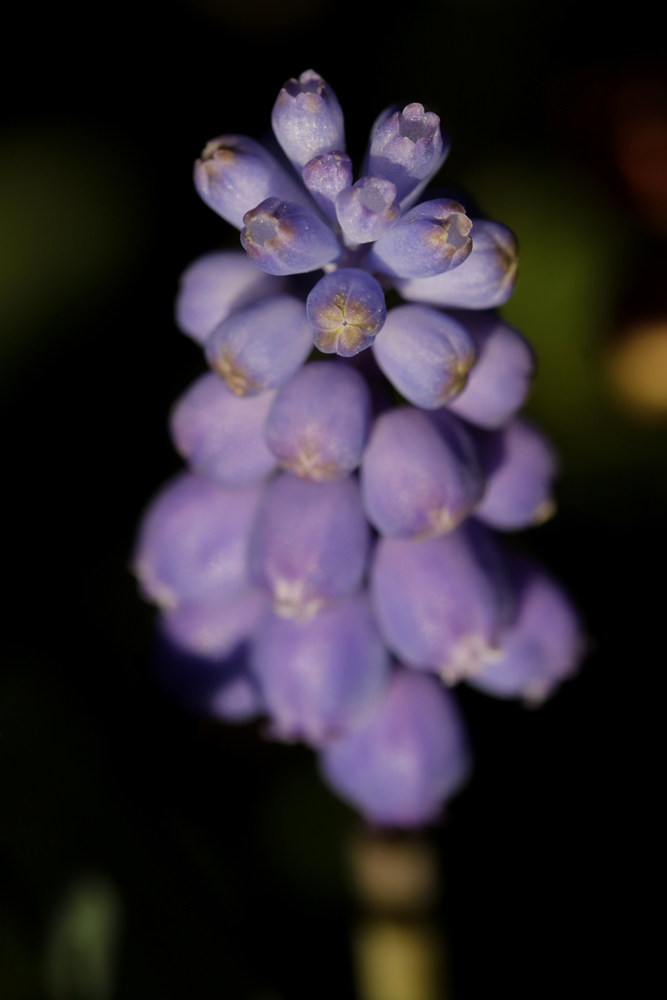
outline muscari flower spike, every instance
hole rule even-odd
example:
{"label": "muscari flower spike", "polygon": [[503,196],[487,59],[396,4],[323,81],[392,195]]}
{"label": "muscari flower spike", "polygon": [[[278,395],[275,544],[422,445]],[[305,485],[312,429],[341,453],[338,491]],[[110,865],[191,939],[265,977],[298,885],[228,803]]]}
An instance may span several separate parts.
{"label": "muscari flower spike", "polygon": [[[517,240],[505,225],[469,215],[464,205],[427,189],[448,154],[449,142],[437,115],[417,103],[386,108],[373,123],[360,177],[355,180],[345,145],[343,111],[330,85],[311,69],[281,88],[272,113],[273,132],[286,157],[284,167],[261,143],[242,135],[224,135],[208,143],[194,168],[195,187],[205,203],[240,231],[242,249],[214,251],[198,258],[182,275],[175,313],[179,329],[202,347],[211,371],[199,377],[174,404],[169,422],[173,443],[189,468],[165,486],[148,506],[139,530],[133,565],[143,596],[160,608],[157,645],[162,681],[187,709],[232,723],[267,716],[269,738],[309,743],[320,755],[322,778],[377,826],[413,827],[434,821],[470,773],[470,749],[451,686],[462,681],[494,697],[539,703],[578,668],[584,650],[581,622],[564,590],[539,566],[495,535],[536,525],[554,512],[555,451],[539,430],[517,416],[528,394],[536,363],[529,343],[495,311],[511,296],[517,275]],[[384,293],[392,288],[400,303],[387,311]]]}

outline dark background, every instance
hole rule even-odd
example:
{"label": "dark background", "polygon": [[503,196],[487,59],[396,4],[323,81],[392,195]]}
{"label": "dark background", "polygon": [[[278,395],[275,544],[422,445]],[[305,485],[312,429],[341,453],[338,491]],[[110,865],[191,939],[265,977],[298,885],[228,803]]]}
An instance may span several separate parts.
{"label": "dark background", "polygon": [[[187,717],[161,693],[151,670],[152,611],[140,602],[127,567],[137,517],[154,490],[179,465],[165,433],[168,406],[202,368],[201,352],[173,326],[172,305],[178,275],[195,255],[238,237],[199,201],[191,185],[191,164],[206,140],[225,131],[261,136],[283,79],[313,66],[333,85],[345,110],[349,151],[359,162],[372,119],[389,102],[418,100],[440,113],[454,135],[445,178],[471,188],[485,213],[514,226],[522,249],[522,275],[506,314],[536,344],[542,363],[530,409],[555,438],[563,459],[559,517],[525,539],[563,578],[583,610],[593,648],[581,675],[537,713],[461,691],[476,753],[475,778],[432,834],[441,852],[452,997],[466,1000],[504,993],[515,999],[640,995],[651,976],[658,851],[657,773],[663,673],[667,406],[648,413],[622,399],[605,373],[607,360],[641,320],[667,317],[667,105],[661,33],[648,3],[636,2],[620,18],[606,5],[500,0],[410,4],[394,19],[378,4],[302,0],[147,4],[15,5],[5,12],[0,183],[0,392],[4,473],[1,560],[4,585],[0,689],[0,996],[9,998],[94,997],[295,1000],[354,998],[348,936],[355,905],[347,889],[341,845],[356,820],[320,786],[308,751],[262,742],[252,727],[227,727]],[[62,948],[97,955],[95,933],[111,945],[113,990],[59,986]],[[646,154],[634,125],[648,117],[656,124]]]}

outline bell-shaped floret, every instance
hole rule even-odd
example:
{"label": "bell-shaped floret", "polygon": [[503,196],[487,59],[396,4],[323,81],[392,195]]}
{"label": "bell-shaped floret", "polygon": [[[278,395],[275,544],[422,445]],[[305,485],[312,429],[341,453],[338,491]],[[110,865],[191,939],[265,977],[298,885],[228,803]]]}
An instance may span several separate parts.
{"label": "bell-shaped floret", "polygon": [[319,746],[350,731],[364,722],[381,697],[389,675],[389,659],[373,621],[367,596],[357,595],[326,609],[309,621],[288,620],[272,615],[266,622],[253,646],[251,663],[263,691],[275,735],[286,740],[300,740]]}
{"label": "bell-shaped floret", "polygon": [[249,587],[236,597],[226,601],[209,603],[181,602],[176,608],[163,612],[161,623],[162,632],[173,643],[181,649],[196,656],[220,662],[228,658],[254,635],[263,618],[269,610],[269,602],[265,591]]}
{"label": "bell-shaped floret", "polygon": [[390,230],[400,216],[400,207],[397,202],[395,184],[376,176],[364,176],[352,186],[345,188],[337,195],[335,204],[338,221],[347,239],[353,243],[361,244],[371,242],[378,239]]}
{"label": "bell-shaped floret", "polygon": [[480,671],[485,662],[498,656],[499,632],[509,612],[510,593],[503,573],[500,557],[489,534],[469,521],[449,534],[424,541],[384,538],[377,544],[372,573],[372,594],[381,634],[392,650],[411,667],[438,672],[447,683],[455,683]]}
{"label": "bell-shaped floret", "polygon": [[246,666],[245,645],[237,646],[231,654],[222,659],[188,651],[171,639],[162,620],[158,632],[155,653],[155,670],[158,680],[169,695],[181,706],[195,713],[233,723],[244,723],[264,712],[264,704],[258,684]]}
{"label": "bell-shaped floret", "polygon": [[426,306],[406,305],[391,309],[383,328],[373,344],[373,352],[378,364],[386,376],[405,398],[415,405],[425,409],[438,409],[462,391],[476,358],[476,347],[471,337],[461,325],[449,317]]}
{"label": "bell-shaped floret", "polygon": [[209,364],[225,382],[231,392],[239,396],[249,396],[280,386],[295,374],[305,360],[312,346],[312,332],[304,304],[293,296],[281,295],[264,301],[228,318],[213,331],[206,344],[206,357]]}
{"label": "bell-shaped floret", "polygon": [[367,272],[357,268],[339,268],[322,278],[310,292],[307,302],[308,318],[314,330],[314,342],[317,348],[324,353],[337,353],[344,357],[350,357],[371,345],[375,337],[382,328],[387,316],[384,294],[378,282]]}
{"label": "bell-shaped floret", "polygon": [[265,706],[262,694],[255,682],[248,672],[243,671],[231,678],[214,693],[210,700],[210,713],[212,717],[225,722],[241,724],[250,721],[265,712]]}
{"label": "bell-shaped floret", "polygon": [[198,378],[176,402],[171,412],[170,423],[171,438],[176,449],[193,470],[221,485],[230,487],[250,485],[263,479],[275,467],[276,459],[265,443],[264,426],[276,392],[267,392],[249,397],[240,397],[231,392],[215,373],[206,373]]}
{"label": "bell-shaped floret", "polygon": [[512,531],[540,524],[550,518],[556,510],[551,488],[557,471],[557,460],[552,446],[545,436],[524,420],[516,419],[501,431],[486,435],[487,441],[480,438],[481,450],[487,469],[487,486],[482,501],[475,512],[475,516],[491,527],[499,530]]}
{"label": "bell-shaped floret", "polygon": [[275,275],[286,275],[313,271],[337,259],[343,251],[330,228],[310,210],[295,202],[282,201],[276,198],[269,198],[244,214],[241,242],[253,264],[267,273]]}
{"label": "bell-shaped floret", "polygon": [[194,173],[195,188],[205,203],[228,222],[241,230],[245,214],[255,206],[269,198],[298,203],[312,207],[309,197],[296,181],[292,179],[267,150],[254,140],[242,135],[225,135],[210,141],[195,164]]}
{"label": "bell-shaped floret", "polygon": [[336,792],[359,809],[369,822],[377,826],[407,828],[420,826],[437,818],[447,800],[459,790],[469,776],[471,764],[464,725],[453,698],[436,679],[401,669],[395,673],[383,700],[364,726],[326,747],[321,756],[323,776]]}
{"label": "bell-shaped floret", "polygon": [[397,189],[397,199],[403,209],[412,204],[443,163],[449,150],[449,141],[443,141],[439,117],[430,111],[425,113],[422,104],[414,103],[385,117],[381,115],[374,125],[370,140],[369,161],[370,173],[391,181]]}
{"label": "bell-shaped floret", "polygon": [[315,157],[304,166],[302,172],[303,181],[318,206],[329,219],[336,222],[337,218],[335,204],[336,197],[341,191],[351,185],[353,177],[351,160],[344,152],[334,151]]}
{"label": "bell-shaped floret", "polygon": [[470,255],[460,267],[430,278],[397,279],[396,287],[405,299],[441,306],[466,309],[490,309],[504,304],[513,292],[517,276],[517,241],[511,230],[496,222],[474,219],[472,230],[473,249]]}
{"label": "bell-shaped floret", "polygon": [[290,160],[298,167],[302,167],[314,157],[332,150],[345,150],[344,118],[342,110],[334,92],[321,76],[312,70],[306,70],[296,79],[292,78],[286,82],[280,91],[272,110],[272,125],[275,136]]}
{"label": "bell-shaped floret", "polygon": [[279,294],[285,289],[285,279],[267,274],[255,267],[244,252],[227,250],[208,253],[196,259],[181,275],[179,290],[175,305],[175,318],[177,326],[196,342],[203,345],[214,328],[230,315],[259,300]]}
{"label": "bell-shaped floret", "polygon": [[271,592],[276,613],[283,617],[309,618],[327,605],[353,593],[360,586],[367,562],[369,546],[369,530],[363,512],[358,484],[352,478],[326,483],[311,483],[285,472],[268,487],[258,515],[250,545],[250,571],[254,582]]}
{"label": "bell-shaped floret", "polygon": [[422,538],[432,537],[452,531],[478,504],[484,491],[484,480],[473,441],[463,425],[454,416],[438,410],[436,423],[430,414],[406,406],[383,413],[375,422],[368,447],[365,451],[362,468],[362,496],[367,516],[380,533],[393,537]]}
{"label": "bell-shaped floret", "polygon": [[248,540],[262,492],[260,487],[227,490],[190,473],[183,473],[168,483],[150,504],[141,522],[133,560],[133,567],[145,598],[165,608],[175,608],[181,601],[200,602],[223,602],[236,596],[248,585],[247,562]]}
{"label": "bell-shaped floret", "polygon": [[449,409],[472,424],[488,429],[496,429],[505,425],[525,403],[535,371],[535,357],[531,346],[521,333],[506,323],[493,311],[462,311],[453,312],[451,316],[464,326],[476,344],[479,354],[477,361],[462,392],[446,405]]}
{"label": "bell-shaped floret", "polygon": [[493,661],[485,664],[481,672],[469,680],[470,685],[488,694],[503,698],[521,698],[528,704],[536,705],[548,697],[562,680],[576,672],[584,654],[586,645],[578,615],[571,601],[561,587],[532,560],[522,554],[510,553],[507,560],[517,593],[517,614],[510,626],[502,632],[500,644],[500,656]]}
{"label": "bell-shaped floret", "polygon": [[347,476],[359,465],[368,434],[371,411],[370,393],[363,377],[347,364],[333,362],[315,362],[305,365],[279,392],[268,416],[265,429],[266,440],[273,455],[288,470],[303,478],[318,481],[341,479]]}
{"label": "bell-shaped floret", "polygon": [[465,214],[465,209],[456,202],[444,199],[438,199],[419,204],[406,213],[387,234],[374,243],[366,260],[366,266],[371,270],[402,278],[427,278],[452,270],[464,262],[472,250],[472,240],[469,234],[473,223]]}

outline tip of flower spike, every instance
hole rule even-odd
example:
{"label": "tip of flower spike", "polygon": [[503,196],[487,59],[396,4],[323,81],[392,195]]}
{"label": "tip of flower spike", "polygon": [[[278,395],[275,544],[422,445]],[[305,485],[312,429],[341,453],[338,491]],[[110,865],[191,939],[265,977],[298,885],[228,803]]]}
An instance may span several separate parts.
{"label": "tip of flower spike", "polygon": [[217,139],[211,140],[207,143],[202,152],[200,158],[203,165],[209,164],[213,161],[228,163],[233,162],[236,157],[239,143],[231,137],[227,139]]}
{"label": "tip of flower spike", "polygon": [[353,185],[340,191],[335,200],[337,219],[347,239],[354,243],[370,243],[380,238],[388,232],[400,216],[400,207],[397,201],[397,188],[391,181],[378,176],[369,175],[362,178]]}
{"label": "tip of flower spike", "polygon": [[296,203],[283,201],[277,198],[268,198],[244,215],[241,242],[249,257],[256,266],[270,274],[279,275],[302,273],[318,269],[338,258],[343,250],[330,228],[311,211]]}
{"label": "tip of flower spike", "polygon": [[367,161],[369,173],[392,181],[396,186],[398,199],[404,209],[413,203],[428,181],[437,171],[443,163],[448,151],[448,143],[444,141],[438,116],[432,112],[425,112],[423,105],[413,102],[385,117],[381,116],[372,132]]}
{"label": "tip of flower spike", "polygon": [[440,118],[432,112],[425,113],[423,105],[415,102],[404,107],[403,111],[397,115],[398,132],[400,136],[408,139],[414,143],[424,140],[428,141],[434,136],[440,125]]}
{"label": "tip of flower spike", "polygon": [[298,79],[292,78],[283,85],[276,100],[272,113],[272,124],[274,133],[283,149],[294,165],[302,167],[315,156],[337,149],[344,151],[345,145],[343,114],[335,94],[323,78],[313,70],[307,70],[300,75]]}
{"label": "tip of flower spike", "polygon": [[340,268],[325,276],[312,290],[307,301],[307,314],[314,331],[314,345],[324,353],[337,353],[344,357],[351,357],[370,345],[384,324],[386,317],[386,309],[383,292],[378,282],[366,272],[355,268]]}
{"label": "tip of flower spike", "polygon": [[284,221],[274,213],[282,207],[279,199],[268,199],[257,207],[248,211],[243,218],[244,228],[242,234],[242,243],[249,255],[253,257],[253,247],[258,246],[264,247],[271,244],[279,234],[287,236],[293,235],[288,223]]}
{"label": "tip of flower spike", "polygon": [[321,95],[326,85],[324,80],[314,69],[309,69],[302,72],[298,78],[291,78],[284,83],[282,90],[295,98],[301,94],[315,93],[313,94]]}

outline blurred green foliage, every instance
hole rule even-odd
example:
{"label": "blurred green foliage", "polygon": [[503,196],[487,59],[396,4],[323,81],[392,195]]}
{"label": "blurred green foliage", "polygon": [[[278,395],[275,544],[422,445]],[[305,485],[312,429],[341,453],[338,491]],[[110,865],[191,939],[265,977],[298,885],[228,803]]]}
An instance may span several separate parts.
{"label": "blurred green foliage", "polygon": [[519,279],[514,295],[500,311],[527,336],[537,351],[538,369],[527,410],[552,436],[562,457],[560,498],[567,506],[603,517],[627,516],[663,504],[667,498],[667,429],[636,424],[616,403],[607,384],[603,364],[605,346],[613,332],[618,299],[642,237],[630,220],[590,179],[568,163],[518,150],[509,155],[487,156],[482,168],[473,164],[462,179],[481,204],[484,213],[509,225],[518,235],[520,259]]}
{"label": "blurred green foliage", "polygon": [[96,875],[78,879],[70,886],[53,918],[46,959],[46,981],[48,994],[55,1000],[109,1000],[113,993],[116,952],[121,918],[121,902],[115,886],[107,879]]}
{"label": "blurred green foliage", "polygon": [[93,127],[54,122],[25,126],[0,133],[0,363],[5,376],[44,347],[49,340],[77,328],[84,319],[104,309],[135,268],[147,237],[147,204],[136,165],[116,137]]}

